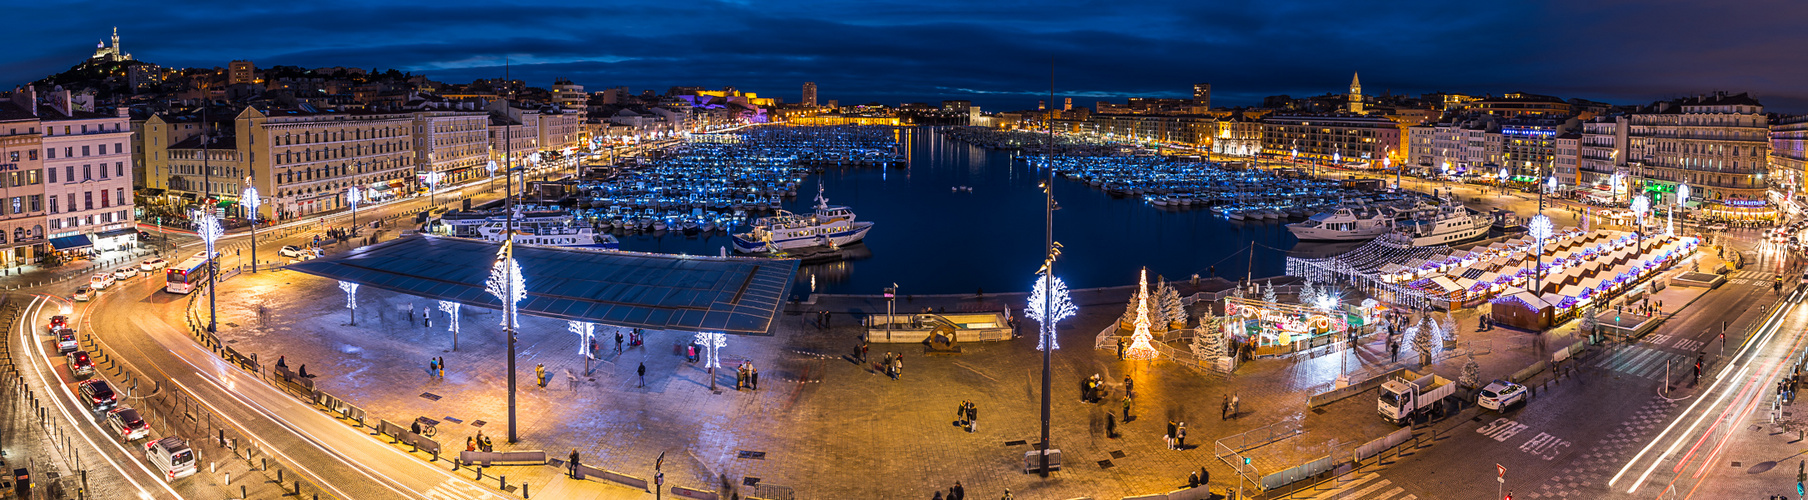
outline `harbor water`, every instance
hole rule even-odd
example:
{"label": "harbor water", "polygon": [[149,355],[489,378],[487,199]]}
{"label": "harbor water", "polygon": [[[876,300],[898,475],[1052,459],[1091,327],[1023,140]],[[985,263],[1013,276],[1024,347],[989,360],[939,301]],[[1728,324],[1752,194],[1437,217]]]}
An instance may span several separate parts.
{"label": "harbor water", "polygon": [[[863,243],[844,248],[845,259],[829,262],[806,262],[800,269],[791,293],[876,294],[896,282],[901,294],[961,294],[1027,291],[1042,260],[1044,240],[1044,196],[1037,184],[1048,175],[1012,158],[1018,153],[985,149],[947,138],[932,129],[904,129],[899,137],[908,145],[908,168],[828,167],[800,183],[797,198],[785,200],[785,208],[795,213],[810,213],[818,182],[832,204],[850,206],[859,219],[876,223]],[[1286,250],[1325,254],[1354,246],[1304,248],[1280,223],[1232,223],[1202,208],[1178,210],[1155,207],[1133,197],[1115,198],[1085,184],[1056,177],[1055,240],[1065,246],[1055,271],[1072,289],[1135,284],[1140,267],[1172,280],[1187,280],[1194,274],[1241,278],[1251,271],[1256,278],[1281,274]],[[671,233],[622,235],[622,250],[705,255],[734,251],[728,235],[692,236]],[[1255,242],[1253,271],[1248,248]]]}

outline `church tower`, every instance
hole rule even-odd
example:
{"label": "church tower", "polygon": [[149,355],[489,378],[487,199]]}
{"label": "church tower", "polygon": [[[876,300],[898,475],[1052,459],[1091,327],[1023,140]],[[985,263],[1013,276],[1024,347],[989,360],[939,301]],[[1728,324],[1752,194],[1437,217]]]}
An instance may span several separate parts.
{"label": "church tower", "polygon": [[1354,74],[1349,89],[1349,94],[1348,98],[1349,104],[1349,112],[1360,115],[1365,113],[1364,108],[1363,96],[1361,90],[1361,85],[1359,79],[1359,74]]}

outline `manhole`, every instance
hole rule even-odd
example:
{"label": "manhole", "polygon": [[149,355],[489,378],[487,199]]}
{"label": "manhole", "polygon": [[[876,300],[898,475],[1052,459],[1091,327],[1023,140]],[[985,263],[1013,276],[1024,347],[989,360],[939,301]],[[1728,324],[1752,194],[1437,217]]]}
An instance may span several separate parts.
{"label": "manhole", "polygon": [[764,459],[766,455],[766,452],[760,451],[739,450],[737,454],[737,458],[744,459]]}
{"label": "manhole", "polygon": [[1101,460],[1097,462],[1101,469],[1108,469],[1114,467],[1114,465],[1111,460]]}
{"label": "manhole", "polygon": [[1735,462],[1731,462],[1731,467],[1740,467],[1742,466],[1742,462],[1734,461]]}
{"label": "manhole", "polygon": [[757,486],[761,480],[761,478],[752,476],[747,476],[743,478],[742,484],[746,486]]}
{"label": "manhole", "polygon": [[1011,441],[1007,441],[1003,443],[1006,446],[1013,446],[1026,445],[1028,441],[1024,440],[1015,440]]}
{"label": "manhole", "polygon": [[462,420],[454,417],[447,416],[442,418],[443,420],[455,423],[459,423],[462,424],[463,422]]}
{"label": "manhole", "polygon": [[518,486],[514,485],[509,485],[506,489],[506,491],[511,493],[515,492],[518,488]]}
{"label": "manhole", "polygon": [[433,401],[438,401],[443,397],[432,393],[421,393],[419,397]]}
{"label": "manhole", "polygon": [[1110,456],[1114,459],[1121,459],[1126,457],[1127,455],[1120,450],[1118,451],[1114,451],[1110,452]]}
{"label": "manhole", "polygon": [[1471,421],[1478,422],[1482,421],[1482,417],[1478,415],[1479,416],[1472,417]]}
{"label": "manhole", "polygon": [[548,465],[552,467],[559,468],[564,468],[566,461],[559,459],[548,459]]}
{"label": "manhole", "polygon": [[475,427],[480,427],[484,426],[487,422],[483,420],[474,420],[476,421],[472,421],[471,425]]}
{"label": "manhole", "polygon": [[1313,413],[1318,415],[1322,415],[1326,414],[1326,410],[1322,408],[1314,408],[1312,411]]}

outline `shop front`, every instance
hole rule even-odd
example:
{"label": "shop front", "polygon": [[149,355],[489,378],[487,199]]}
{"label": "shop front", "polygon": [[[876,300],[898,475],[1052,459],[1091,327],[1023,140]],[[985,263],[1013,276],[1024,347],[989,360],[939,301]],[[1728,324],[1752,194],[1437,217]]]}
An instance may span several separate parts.
{"label": "shop front", "polygon": [[63,262],[87,258],[95,251],[93,242],[87,234],[79,233],[64,233],[60,236],[54,235],[48,242],[54,258]]}
{"label": "shop front", "polygon": [[91,239],[96,250],[101,251],[128,250],[136,248],[138,231],[128,223],[110,225],[104,230],[91,235]]}

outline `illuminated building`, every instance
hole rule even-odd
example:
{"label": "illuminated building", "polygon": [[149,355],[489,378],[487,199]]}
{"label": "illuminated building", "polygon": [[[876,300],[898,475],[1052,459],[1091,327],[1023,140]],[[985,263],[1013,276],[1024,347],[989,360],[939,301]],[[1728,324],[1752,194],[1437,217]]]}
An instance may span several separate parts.
{"label": "illuminated building", "polygon": [[804,106],[813,107],[817,106],[817,85],[813,82],[805,82],[802,87],[801,102]]}
{"label": "illuminated building", "polygon": [[1699,197],[1707,214],[1735,218],[1761,218],[1775,216],[1774,206],[1770,203],[1765,175],[1769,168],[1769,124],[1762,105],[1748,94],[1717,93],[1654,103],[1629,117],[1628,145],[1629,163],[1638,170],[1643,191],[1654,193],[1654,202],[1668,203],[1678,184],[1685,183],[1691,185],[1693,197]]}

